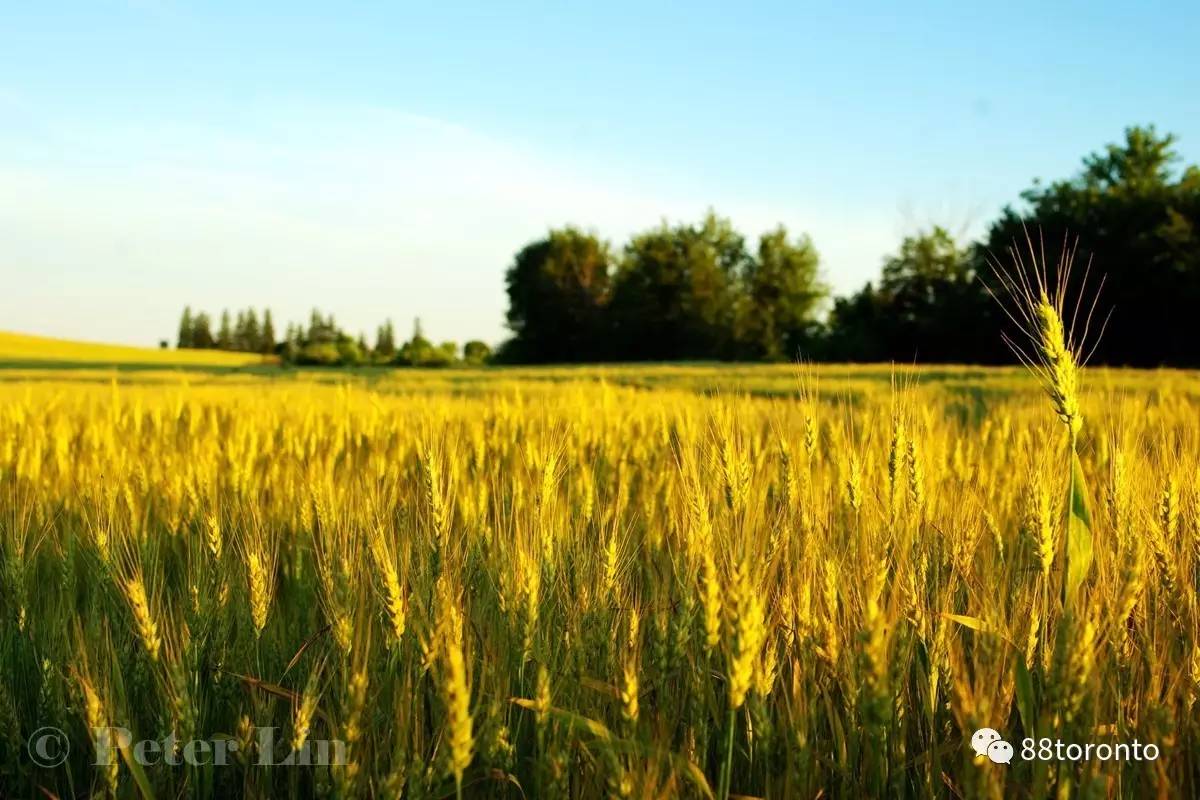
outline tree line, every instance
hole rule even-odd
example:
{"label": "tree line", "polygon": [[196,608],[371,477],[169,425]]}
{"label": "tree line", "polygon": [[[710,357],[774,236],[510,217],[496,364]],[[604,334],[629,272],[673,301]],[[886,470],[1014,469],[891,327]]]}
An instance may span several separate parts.
{"label": "tree line", "polygon": [[491,349],[486,343],[476,340],[468,341],[461,350],[456,342],[450,341],[435,344],[425,336],[419,319],[415,321],[412,336],[398,344],[393,324],[390,319],[378,326],[373,346],[368,344],[365,335],[352,336],[338,325],[333,315],[313,309],[307,324],[288,323],[283,339],[277,341],[270,309],[264,309],[261,321],[253,308],[237,312],[235,322],[228,310],[222,311],[217,332],[213,334],[211,318],[206,312],[194,313],[189,305],[182,312],[176,346],[181,349],[217,349],[277,356],[284,365],[323,366],[352,366],[375,365],[437,367],[458,363],[483,364],[491,359]]}
{"label": "tree line", "polygon": [[306,324],[290,323],[280,339],[269,310],[222,311],[215,326],[208,313],[184,309],[177,340],[179,348],[210,348],[277,355],[284,364],[444,366],[458,362],[557,363],[609,361],[729,360],[904,361],[1008,364],[1014,358],[997,333],[1009,320],[985,286],[996,261],[1007,263],[1010,249],[1032,239],[1052,265],[1066,248],[1106,278],[1100,307],[1113,310],[1092,362],[1140,366],[1200,366],[1200,166],[1181,166],[1173,135],[1160,135],[1152,126],[1127,128],[1123,140],[1085,157],[1076,175],[1046,184],[1036,181],[993,221],[978,242],[960,242],[943,227],[933,227],[905,238],[896,251],[883,259],[879,276],[848,296],[832,297],[813,240],[779,226],[751,241],[714,211],[695,223],[659,224],[617,247],[574,225],[558,229],[518,250],[506,273],[508,338],[494,355],[482,341],[433,344],[416,323],[410,338],[400,343],[390,320],[378,327],[373,345],[340,329],[333,317],[314,310]]}
{"label": "tree line", "polygon": [[1093,362],[1143,366],[1200,364],[1200,167],[1180,167],[1174,136],[1158,134],[1153,127],[1131,127],[1120,142],[1085,157],[1077,175],[1045,185],[1037,181],[991,223],[980,241],[962,243],[940,226],[914,234],[884,259],[879,277],[847,297],[831,298],[814,244],[807,235],[791,236],[782,226],[759,237],[755,247],[725,219],[711,212],[697,224],[661,225],[637,235],[617,250],[594,234],[575,227],[557,229],[519,250],[506,274],[509,338],[496,353],[499,360],[528,363],[705,359],[881,361],[1004,363],[1013,359],[997,332],[1009,322],[985,286],[995,261],[1007,263],[1012,246],[1025,247],[1028,235],[1052,265],[1067,248],[1106,279],[1101,306],[1113,308],[1107,331],[1094,354]]}
{"label": "tree line", "polygon": [[256,310],[252,308],[237,312],[236,323],[231,322],[231,315],[227,309],[221,313],[219,326],[214,334],[211,318],[207,313],[201,312],[194,314],[189,306],[184,309],[179,326],[177,347],[181,349],[214,349],[269,354],[274,352],[276,346],[274,326],[270,309],[264,310],[261,325]]}
{"label": "tree line", "polygon": [[632,238],[617,258],[607,243],[574,227],[551,231],[545,239],[529,244],[518,253],[506,277],[510,304],[506,320],[516,336],[504,344],[500,357],[509,361],[667,360],[713,358],[754,360],[785,357],[809,335],[818,305],[828,291],[818,278],[818,256],[808,236],[791,237],[783,226],[761,236],[754,251],[728,221],[710,212],[698,225],[663,225]]}

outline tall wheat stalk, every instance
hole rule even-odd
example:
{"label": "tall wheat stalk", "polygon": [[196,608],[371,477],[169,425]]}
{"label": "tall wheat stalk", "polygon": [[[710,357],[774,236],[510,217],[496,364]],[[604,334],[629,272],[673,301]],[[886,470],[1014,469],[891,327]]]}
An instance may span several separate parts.
{"label": "tall wheat stalk", "polygon": [[[1083,351],[1104,279],[1092,294],[1090,305],[1086,301],[1090,263],[1077,287],[1071,284],[1075,247],[1064,239],[1059,260],[1051,275],[1043,242],[1035,249],[1032,239],[1026,231],[1026,252],[1015,245],[1010,248],[1011,266],[1007,268],[994,262],[994,274],[1007,297],[1001,298],[992,292],[1019,331],[1017,335],[1004,334],[1005,340],[1016,355],[1039,379],[1068,435],[1066,476],[1068,487],[1061,555],[1063,570],[1061,601],[1064,608],[1071,609],[1091,568],[1093,551],[1090,514],[1087,505],[1087,490],[1078,455],[1079,435],[1083,425],[1079,391],[1079,370],[1090,354]],[[1075,332],[1083,308],[1082,332]],[[1103,332],[1103,325],[1096,338],[1097,343]]]}

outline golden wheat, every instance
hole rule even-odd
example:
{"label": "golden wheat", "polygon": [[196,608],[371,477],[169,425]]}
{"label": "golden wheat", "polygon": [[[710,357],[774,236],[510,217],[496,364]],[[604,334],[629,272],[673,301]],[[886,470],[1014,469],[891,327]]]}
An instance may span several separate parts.
{"label": "golden wheat", "polygon": [[[888,368],[828,367],[798,376],[792,367],[630,367],[430,373],[371,378],[132,375],[97,382],[90,373],[15,373],[0,381],[0,612],[9,623],[0,639],[0,712],[19,739],[46,724],[80,737],[86,726],[124,726],[138,736],[234,737],[234,763],[198,773],[146,765],[146,785],[165,796],[520,796],[753,796],[1049,796],[1105,786],[1126,797],[1188,792],[1199,672],[1196,581],[1200,535],[1200,384],[1192,373],[1083,370],[1068,332],[1042,313],[1045,335],[1073,353],[1074,373],[1056,348],[1043,350],[1054,391],[1012,370],[914,369],[898,390]],[[1159,761],[1039,772],[1030,765],[977,763],[965,742],[978,726],[1084,742],[1136,738],[1162,747]],[[93,743],[80,739],[63,767],[35,771],[1,739],[0,796],[139,794],[141,778],[120,755],[97,766]],[[1089,527],[1096,555],[1072,604],[1047,603],[1068,567],[1063,548],[1082,523],[1062,444],[1074,436],[1080,481],[1099,489]],[[337,738],[345,744],[345,764],[265,767],[259,728],[283,731],[275,756]]]}

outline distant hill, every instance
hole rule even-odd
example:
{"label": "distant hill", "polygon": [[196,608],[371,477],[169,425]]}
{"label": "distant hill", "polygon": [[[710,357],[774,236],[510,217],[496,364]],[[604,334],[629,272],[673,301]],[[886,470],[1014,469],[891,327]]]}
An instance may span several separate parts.
{"label": "distant hill", "polygon": [[0,364],[52,365],[58,363],[65,365],[91,364],[98,365],[119,365],[204,366],[227,367],[249,366],[275,362],[276,358],[255,354],[213,350],[159,349],[76,341],[0,331]]}

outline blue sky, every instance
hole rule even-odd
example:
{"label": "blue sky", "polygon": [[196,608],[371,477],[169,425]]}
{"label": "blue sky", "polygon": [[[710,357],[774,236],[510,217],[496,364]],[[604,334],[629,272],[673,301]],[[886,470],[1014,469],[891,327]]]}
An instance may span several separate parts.
{"label": "blue sky", "polygon": [[711,205],[753,237],[777,223],[812,234],[833,287],[847,293],[877,273],[881,259],[906,235],[935,222],[972,236],[1034,179],[1071,175],[1084,154],[1119,138],[1128,124],[1149,123],[1176,134],[1186,162],[1200,161],[1200,5],[1183,3],[686,4],[246,3],[98,2],[8,4],[0,15],[0,329],[140,344],[172,336],[183,304],[210,310],[271,305],[278,321],[303,318],[317,304],[355,333],[391,316],[403,332],[418,315],[433,338],[503,338],[503,272],[515,250],[553,225],[578,223],[616,241],[659,221],[696,219]]}

